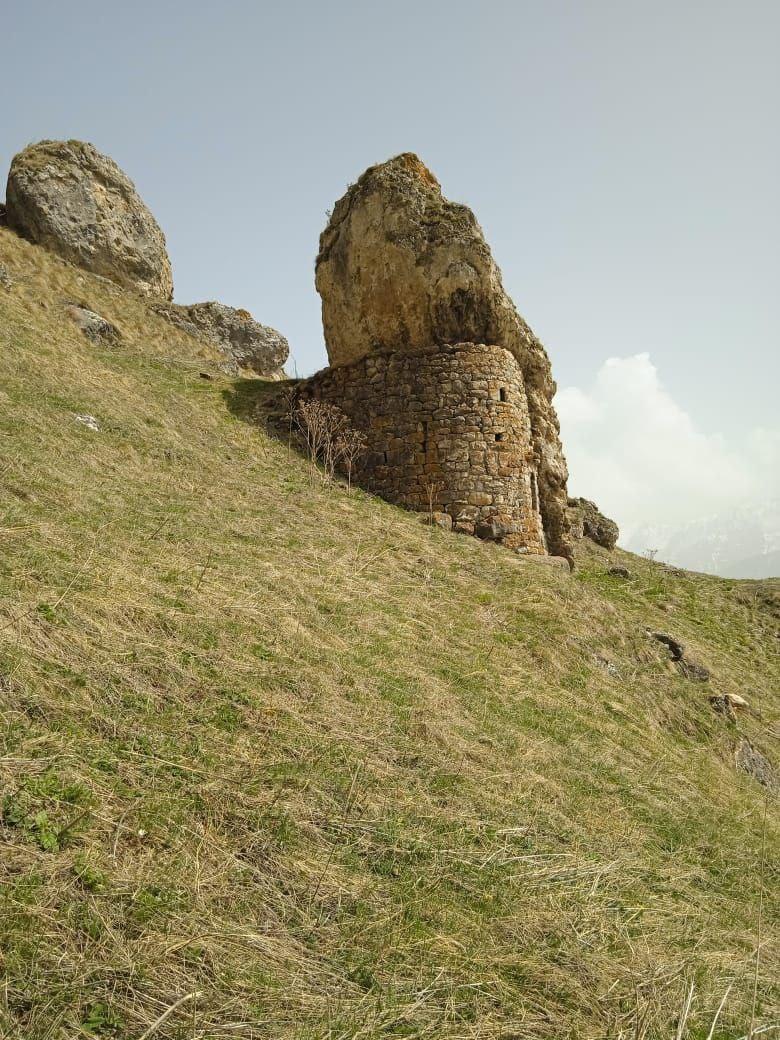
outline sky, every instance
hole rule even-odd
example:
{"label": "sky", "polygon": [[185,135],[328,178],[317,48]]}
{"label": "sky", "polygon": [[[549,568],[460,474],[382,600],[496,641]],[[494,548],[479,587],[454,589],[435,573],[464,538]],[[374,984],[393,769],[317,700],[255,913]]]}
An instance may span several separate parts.
{"label": "sky", "polygon": [[774,0],[471,0],[328,0],[324,2],[114,2],[2,0],[0,171],[25,144],[44,138],[80,137],[112,156],[133,180],[167,235],[178,302],[214,299],[247,309],[288,336],[294,360],[287,368],[306,375],[327,363],[312,267],[327,211],[367,166],[403,151],[416,151],[438,177],[447,196],[474,208],[520,312],[547,346],[560,391],[557,399],[573,492],[595,498],[628,531],[643,522],[682,523],[708,510],[780,497],[780,291],[780,61],[780,5]]}

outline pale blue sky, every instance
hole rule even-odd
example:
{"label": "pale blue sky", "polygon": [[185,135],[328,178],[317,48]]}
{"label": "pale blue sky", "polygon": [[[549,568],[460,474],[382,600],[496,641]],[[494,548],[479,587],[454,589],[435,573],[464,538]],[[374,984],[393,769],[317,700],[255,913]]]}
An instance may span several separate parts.
{"label": "pale blue sky", "polygon": [[135,182],[166,232],[180,302],[215,298],[247,309],[288,336],[300,373],[312,371],[326,362],[312,267],[326,211],[366,166],[404,150],[416,151],[438,176],[447,195],[473,206],[520,311],[547,345],[560,386],[588,387],[606,358],[648,353],[666,389],[703,432],[737,438],[744,426],[775,426],[780,372],[780,206],[780,5],[774,0],[652,0],[537,0],[428,0],[288,2],[53,2],[4,0],[2,18],[0,169],[24,144],[45,137],[85,138],[116,159]]}

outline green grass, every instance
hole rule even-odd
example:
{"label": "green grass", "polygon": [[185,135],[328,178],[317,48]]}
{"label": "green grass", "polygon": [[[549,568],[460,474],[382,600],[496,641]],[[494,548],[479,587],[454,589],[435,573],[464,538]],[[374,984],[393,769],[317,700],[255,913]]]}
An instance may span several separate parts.
{"label": "green grass", "polygon": [[[751,1026],[760,892],[764,895],[755,1027],[777,1023],[777,799],[733,766],[739,738],[775,755],[779,711],[776,586],[677,573],[624,553],[582,548],[574,575],[523,561],[500,548],[426,528],[414,517],[358,491],[312,484],[306,464],[248,419],[263,386],[198,377],[210,357],[130,294],[67,266],[0,228],[0,257],[16,284],[0,294],[0,945],[0,1035],[27,1040],[84,1037],[138,1038],[177,1001],[196,992],[157,1027],[156,1038],[502,1038],[674,1038],[686,990],[696,987],[682,1035],[705,1040],[721,997],[730,988],[714,1037],[742,1038]],[[124,333],[119,347],[94,347],[62,314],[62,300],[79,296]],[[713,673],[709,684],[688,681],[646,630],[669,630]],[[710,694],[740,692],[752,705],[733,724],[711,711]],[[617,560],[631,567],[630,582],[605,573]],[[75,413],[96,416],[98,433],[75,422]]]}

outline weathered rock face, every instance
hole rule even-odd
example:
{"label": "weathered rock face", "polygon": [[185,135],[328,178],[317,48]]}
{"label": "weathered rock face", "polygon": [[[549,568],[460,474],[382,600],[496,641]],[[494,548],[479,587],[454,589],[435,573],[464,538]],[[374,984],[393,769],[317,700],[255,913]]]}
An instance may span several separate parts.
{"label": "weathered rock face", "polygon": [[493,345],[509,350],[520,365],[530,418],[531,438],[542,518],[549,552],[568,555],[566,504],[567,470],[560,443],[558,422],[552,403],[555,387],[545,350],[522,319],[503,288],[499,270],[472,211],[445,199],[436,179],[417,157],[406,153],[366,171],[337,204],[322,236],[316,267],[316,286],[322,298],[323,325],[330,363],[335,366],[352,363],[368,355],[391,352],[435,351],[444,345],[466,342]]}
{"label": "weathered rock face", "polygon": [[111,159],[97,151],[92,145],[76,141],[43,141],[25,149],[13,158],[9,174],[6,203],[8,225],[30,241],[41,245],[76,265],[143,293],[170,299],[173,292],[172,274],[163,234],[151,213],[139,197],[133,184]]}
{"label": "weathered rock face", "polygon": [[13,283],[11,278],[7,270],[4,265],[0,263],[0,288],[6,289],[10,289]]}
{"label": "weathered rock face", "polygon": [[619,536],[619,527],[614,521],[602,514],[595,503],[584,498],[569,498],[567,507],[571,537],[575,540],[587,537],[597,544],[610,550],[614,548]]}
{"label": "weathered rock face", "polygon": [[191,335],[204,340],[217,347],[227,360],[229,369],[235,371],[246,370],[266,378],[284,378],[283,366],[289,356],[289,344],[285,337],[277,331],[254,320],[248,311],[234,308],[211,301],[191,305],[155,304],[154,310]]}

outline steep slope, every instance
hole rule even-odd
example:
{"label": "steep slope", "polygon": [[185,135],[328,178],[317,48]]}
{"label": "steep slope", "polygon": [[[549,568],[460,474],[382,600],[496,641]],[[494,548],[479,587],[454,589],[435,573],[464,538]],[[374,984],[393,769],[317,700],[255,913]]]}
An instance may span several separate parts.
{"label": "steep slope", "polygon": [[[0,293],[0,664],[2,814],[0,871],[1,1035],[28,1040],[81,1036],[182,1038],[478,1038],[673,1037],[686,993],[694,990],[682,1037],[706,1037],[720,1000],[727,995],[715,1037],[739,1037],[778,1020],[776,921],[777,801],[754,777],[735,768],[735,752],[744,737],[772,758],[778,728],[777,586],[677,572],[625,553],[583,549],[574,575],[522,560],[502,548],[424,528],[417,518],[361,493],[312,482],[306,463],[249,421],[264,384],[225,379],[187,336],[155,317],[142,299],[71,267],[0,228],[0,259],[14,284]],[[92,344],[63,313],[75,298],[119,327],[121,344]],[[713,674],[709,684],[685,678],[647,629],[670,632]],[[712,710],[709,696],[732,692],[751,702],[734,722]],[[616,562],[631,568],[629,580],[607,572]]]}

